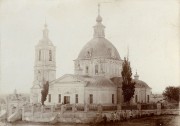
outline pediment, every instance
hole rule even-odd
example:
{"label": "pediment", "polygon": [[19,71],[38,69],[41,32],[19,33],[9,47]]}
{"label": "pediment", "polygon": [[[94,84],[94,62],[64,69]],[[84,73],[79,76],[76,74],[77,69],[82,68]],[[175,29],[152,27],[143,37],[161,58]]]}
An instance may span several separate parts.
{"label": "pediment", "polygon": [[34,84],[32,87],[32,89],[38,89],[42,87],[38,84]]}
{"label": "pediment", "polygon": [[53,84],[58,83],[67,83],[78,82],[82,82],[82,80],[81,79],[77,79],[79,78],[74,75],[65,75],[57,79],[53,82]]}

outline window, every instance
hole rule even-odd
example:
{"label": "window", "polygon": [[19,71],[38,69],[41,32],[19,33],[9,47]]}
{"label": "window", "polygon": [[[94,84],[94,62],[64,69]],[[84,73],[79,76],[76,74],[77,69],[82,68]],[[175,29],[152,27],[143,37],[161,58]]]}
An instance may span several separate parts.
{"label": "window", "polygon": [[95,65],[95,74],[98,74],[98,65]]}
{"label": "window", "polygon": [[49,94],[48,99],[49,102],[51,102],[51,94]]}
{"label": "window", "polygon": [[75,97],[75,103],[78,103],[78,94],[76,94]]}
{"label": "window", "polygon": [[90,94],[90,104],[93,104],[93,94]]}
{"label": "window", "polygon": [[110,48],[108,48],[108,51],[111,57],[112,57],[112,49]]}
{"label": "window", "polygon": [[61,103],[61,94],[59,94],[58,99],[59,97],[59,101],[57,102]]}
{"label": "window", "polygon": [[147,101],[149,104],[149,95],[147,95]]}
{"label": "window", "polygon": [[136,94],[135,96],[135,102],[137,103],[138,102],[138,98]]}
{"label": "window", "polygon": [[41,59],[41,50],[39,50],[39,62]]}
{"label": "window", "polygon": [[87,54],[87,57],[90,57],[90,52],[88,50]]}
{"label": "window", "polygon": [[114,104],[114,94],[112,94],[112,104]]}
{"label": "window", "polygon": [[88,73],[88,66],[86,66],[86,73]]}
{"label": "window", "polygon": [[52,61],[52,52],[53,51],[49,50],[49,61]]}

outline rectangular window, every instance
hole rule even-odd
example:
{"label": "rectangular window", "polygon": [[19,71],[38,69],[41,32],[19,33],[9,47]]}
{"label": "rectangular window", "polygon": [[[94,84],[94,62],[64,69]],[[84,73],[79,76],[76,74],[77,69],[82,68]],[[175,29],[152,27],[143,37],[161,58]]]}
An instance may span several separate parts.
{"label": "rectangular window", "polygon": [[61,103],[61,94],[59,94],[58,99],[59,99],[58,102]]}
{"label": "rectangular window", "polygon": [[93,94],[90,94],[90,104],[93,104]]}
{"label": "rectangular window", "polygon": [[137,103],[138,102],[138,98],[136,94],[135,96],[135,102]]}
{"label": "rectangular window", "polygon": [[51,94],[49,94],[48,99],[49,102],[51,102]]}
{"label": "rectangular window", "polygon": [[75,103],[78,103],[78,94],[76,94],[75,97]]}
{"label": "rectangular window", "polygon": [[98,74],[98,65],[95,65],[95,74]]}
{"label": "rectangular window", "polygon": [[149,95],[147,95],[147,101],[149,104]]}
{"label": "rectangular window", "polygon": [[112,94],[112,104],[114,104],[114,94]]}

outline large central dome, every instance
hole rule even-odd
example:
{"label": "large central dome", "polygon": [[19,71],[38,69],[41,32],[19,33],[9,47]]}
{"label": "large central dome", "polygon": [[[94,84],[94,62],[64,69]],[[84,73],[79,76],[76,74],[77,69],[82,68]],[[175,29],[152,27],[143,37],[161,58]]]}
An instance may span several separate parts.
{"label": "large central dome", "polygon": [[117,50],[113,45],[113,44],[106,39],[107,38],[101,37],[96,37],[94,38],[87,43],[80,52],[78,58],[79,59],[95,58],[101,58],[112,59],[121,60],[120,56]]}
{"label": "large central dome", "polygon": [[80,53],[78,57],[78,59],[101,58],[110,59],[121,60],[120,56],[117,50],[112,44],[112,43],[108,41],[105,37],[105,31],[104,33],[105,26],[100,22],[102,22],[102,18],[99,14],[96,19],[97,24],[94,27],[94,34],[93,39],[88,42],[83,48]]}
{"label": "large central dome", "polygon": [[105,37],[105,31],[104,33],[105,26],[101,23],[102,21],[102,17],[98,14],[97,18],[96,19],[96,25],[92,28],[94,28],[94,32],[93,37],[82,49],[79,54],[78,57],[74,62],[75,68],[74,66],[75,74],[81,75],[92,76],[105,76],[109,78],[114,77],[119,77],[121,76],[122,64],[123,60],[121,60],[120,56],[117,50],[110,41],[108,41]]}

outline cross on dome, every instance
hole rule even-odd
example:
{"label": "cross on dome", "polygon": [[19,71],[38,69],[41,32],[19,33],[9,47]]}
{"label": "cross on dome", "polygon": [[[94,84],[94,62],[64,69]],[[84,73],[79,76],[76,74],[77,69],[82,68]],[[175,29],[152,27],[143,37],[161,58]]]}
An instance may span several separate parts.
{"label": "cross on dome", "polygon": [[96,21],[100,23],[101,21],[102,23],[102,17],[100,15],[100,3],[98,3],[98,15],[96,19]]}
{"label": "cross on dome", "polygon": [[104,30],[105,26],[101,23],[102,21],[102,17],[100,15],[100,2],[98,5],[98,15],[96,19],[97,24],[94,26],[94,38],[99,37],[105,37]]}
{"label": "cross on dome", "polygon": [[100,15],[100,3],[98,3],[98,15]]}
{"label": "cross on dome", "polygon": [[139,79],[139,74],[138,76],[137,71],[136,69],[136,74],[134,75],[134,79],[137,80]]}

